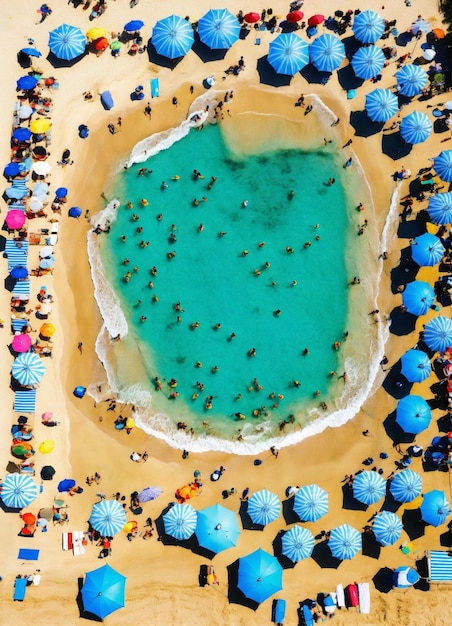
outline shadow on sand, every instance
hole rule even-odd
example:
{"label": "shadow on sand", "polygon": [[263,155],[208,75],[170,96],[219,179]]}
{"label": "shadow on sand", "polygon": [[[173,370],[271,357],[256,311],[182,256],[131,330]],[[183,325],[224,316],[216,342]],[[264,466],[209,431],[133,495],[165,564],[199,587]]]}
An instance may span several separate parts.
{"label": "shadow on sand", "polygon": [[374,135],[378,133],[383,129],[384,123],[380,122],[374,122],[370,119],[365,110],[360,111],[352,111],[350,114],[350,125],[354,128],[356,136],[364,137],[368,137]]}
{"label": "shadow on sand", "polygon": [[257,60],[257,69],[259,76],[260,83],[270,85],[275,87],[286,86],[290,85],[292,78],[292,76],[277,73],[272,66],[268,61],[267,56],[263,56]]}

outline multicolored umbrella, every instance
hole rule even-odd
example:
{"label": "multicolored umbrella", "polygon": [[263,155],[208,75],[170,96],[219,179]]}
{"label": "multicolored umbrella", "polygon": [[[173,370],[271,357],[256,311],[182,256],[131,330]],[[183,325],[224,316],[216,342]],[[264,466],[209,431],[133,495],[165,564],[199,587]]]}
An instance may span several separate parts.
{"label": "multicolored umbrella", "polygon": [[442,193],[438,193],[429,199],[429,203],[427,209],[431,219],[436,224],[442,225],[447,224],[452,224],[452,192],[444,192]]}
{"label": "multicolored umbrella", "polygon": [[328,512],[328,493],[314,483],[300,488],[294,496],[294,511],[302,521],[316,521]]}
{"label": "multicolored umbrella", "polygon": [[45,371],[45,368],[39,356],[32,352],[26,352],[19,355],[14,361],[11,368],[12,376],[22,385],[26,386],[35,385],[39,383]]}
{"label": "multicolored umbrella", "polygon": [[434,290],[429,283],[422,281],[414,281],[407,284],[402,294],[402,299],[403,305],[408,312],[417,316],[425,315],[429,311],[433,304],[435,298],[435,294]]}
{"label": "multicolored umbrella", "polygon": [[293,33],[283,33],[278,36],[270,43],[268,56],[267,59],[270,64],[278,74],[290,75],[292,76],[299,71],[309,63],[309,45]]}
{"label": "multicolored umbrella", "polygon": [[195,531],[197,519],[197,512],[190,504],[175,504],[163,517],[165,532],[170,536],[178,540],[185,540],[190,538]]}
{"label": "multicolored umbrella", "polygon": [[5,505],[11,508],[20,509],[30,504],[36,499],[38,492],[36,485],[30,476],[23,474],[14,473],[12,474],[7,474],[3,481],[0,496]]}
{"label": "multicolored umbrella", "polygon": [[92,613],[103,620],[106,616],[125,606],[125,586],[126,578],[108,565],[106,564],[101,567],[86,574],[85,582],[81,590],[81,594],[85,611]]}
{"label": "multicolored umbrella", "polygon": [[385,28],[384,22],[381,16],[377,13],[371,10],[366,10],[354,16],[353,32],[356,39],[363,43],[368,44],[374,43],[383,35]]}
{"label": "multicolored umbrella", "polygon": [[282,589],[282,568],[277,559],[271,555],[259,548],[258,550],[246,556],[239,559],[238,574],[238,587],[247,598],[259,604]]}
{"label": "multicolored umbrella", "polygon": [[338,38],[328,33],[324,33],[314,40],[309,49],[311,61],[317,70],[324,72],[332,72],[338,68],[345,56],[345,49],[342,41]]}
{"label": "multicolored umbrella", "polygon": [[126,514],[121,504],[116,500],[102,500],[94,505],[89,520],[90,525],[103,536],[113,536],[121,530],[126,522]]}
{"label": "multicolored umbrella", "polygon": [[430,376],[432,368],[428,355],[424,351],[413,349],[409,349],[401,358],[401,373],[410,383],[421,382]]}
{"label": "multicolored umbrella", "polygon": [[426,86],[428,77],[425,71],[418,65],[409,64],[404,66],[394,74],[397,81],[397,90],[403,95],[410,97],[414,96],[420,93]]}
{"label": "multicolored umbrella", "polygon": [[414,144],[424,142],[430,135],[433,129],[433,125],[428,116],[424,113],[417,111],[415,111],[402,119],[400,126],[400,132],[402,137],[407,143]]}
{"label": "multicolored umbrella", "polygon": [[254,524],[262,525],[264,526],[280,517],[281,507],[281,503],[276,495],[268,490],[264,489],[253,493],[248,502],[247,512]]}
{"label": "multicolored umbrella", "polygon": [[443,353],[450,347],[452,346],[452,321],[449,317],[439,316],[434,318],[425,325],[424,334],[424,341],[431,350]]}
{"label": "multicolored umbrella", "polygon": [[436,527],[442,525],[447,519],[451,512],[450,504],[449,503],[444,492],[439,490],[432,490],[424,495],[423,501],[420,508],[422,520],[428,524]]}
{"label": "multicolored umbrella", "polygon": [[411,502],[421,494],[422,490],[422,477],[415,472],[409,469],[406,469],[396,474],[390,484],[390,491],[394,499],[399,502],[406,503]]}
{"label": "multicolored umbrella", "polygon": [[418,434],[426,429],[430,425],[431,419],[431,410],[427,402],[422,397],[415,395],[403,397],[399,402],[396,409],[396,421],[405,433]]}
{"label": "multicolored umbrella", "polygon": [[408,566],[400,566],[394,570],[393,575],[393,583],[396,588],[408,588],[415,584],[419,581],[419,575],[417,571],[412,568]]}
{"label": "multicolored umbrella", "polygon": [[314,546],[315,541],[311,531],[301,526],[295,525],[285,532],[281,539],[282,545],[282,554],[294,562],[298,562],[311,556]]}
{"label": "multicolored umbrella", "polygon": [[195,532],[199,545],[207,550],[216,554],[224,550],[236,545],[240,532],[238,525],[236,516],[234,512],[218,504],[212,506],[198,512]]}
{"label": "multicolored umbrella", "polygon": [[440,153],[439,156],[433,159],[433,167],[438,175],[443,181],[448,182],[452,182],[452,150],[448,150]]}
{"label": "multicolored umbrella", "polygon": [[390,546],[400,539],[401,534],[403,527],[402,521],[400,519],[395,513],[387,511],[383,511],[375,517],[372,528],[374,534],[377,541],[384,546]]}
{"label": "multicolored umbrella", "polygon": [[63,24],[58,27],[49,33],[49,37],[48,44],[51,51],[57,58],[68,61],[72,60],[81,55],[85,52],[86,42],[86,38],[80,28],[64,24]]}
{"label": "multicolored umbrella", "polygon": [[411,252],[413,260],[420,266],[433,266],[440,262],[444,254],[444,246],[439,238],[429,233],[424,233],[413,240],[411,244]]}
{"label": "multicolored umbrella", "polygon": [[152,32],[152,43],[158,54],[170,59],[174,59],[186,55],[191,48],[194,42],[193,28],[190,23],[181,17],[172,15],[156,22]]}
{"label": "multicolored umbrella", "polygon": [[368,80],[378,75],[382,69],[386,60],[383,51],[377,46],[374,45],[360,48],[352,57],[351,64],[356,76],[364,80]]}
{"label": "multicolored umbrella", "polygon": [[348,560],[352,558],[362,549],[362,538],[359,532],[348,524],[342,524],[342,525],[331,530],[330,537],[328,541],[328,545],[334,558],[341,560]]}
{"label": "multicolored umbrella", "polygon": [[236,42],[240,34],[240,25],[236,17],[226,9],[212,9],[199,19],[198,26],[198,32],[201,42],[211,49],[228,49]]}
{"label": "multicolored umbrella", "polygon": [[355,499],[367,505],[373,504],[377,502],[385,495],[386,487],[386,481],[375,471],[364,471],[355,476],[353,483],[353,495]]}

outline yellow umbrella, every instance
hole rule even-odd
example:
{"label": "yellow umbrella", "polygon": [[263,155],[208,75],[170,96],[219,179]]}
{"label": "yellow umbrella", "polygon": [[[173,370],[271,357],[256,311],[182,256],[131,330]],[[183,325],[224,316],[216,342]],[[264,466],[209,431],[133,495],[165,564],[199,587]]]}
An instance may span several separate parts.
{"label": "yellow umbrella", "polygon": [[32,133],[37,134],[41,134],[46,132],[50,129],[51,125],[50,121],[44,118],[38,118],[34,120],[33,120],[30,125],[29,127]]}
{"label": "yellow umbrella", "polygon": [[136,521],[130,521],[126,523],[123,528],[123,531],[128,534],[132,532],[137,529],[137,525],[138,526]]}
{"label": "yellow umbrella", "polygon": [[39,446],[39,451],[43,454],[47,454],[51,452],[54,448],[54,441],[52,440],[44,440]]}
{"label": "yellow umbrella", "polygon": [[103,28],[99,27],[93,27],[95,28],[91,28],[86,34],[86,37],[91,40],[93,40],[93,41],[102,37],[106,37],[108,34],[107,30]]}
{"label": "yellow umbrella", "polygon": [[44,337],[52,337],[56,330],[53,324],[49,323],[44,323],[41,327],[39,333],[41,335]]}
{"label": "yellow umbrella", "polygon": [[131,428],[135,427],[135,422],[133,418],[129,417],[130,418],[127,418],[125,426],[127,428]]}

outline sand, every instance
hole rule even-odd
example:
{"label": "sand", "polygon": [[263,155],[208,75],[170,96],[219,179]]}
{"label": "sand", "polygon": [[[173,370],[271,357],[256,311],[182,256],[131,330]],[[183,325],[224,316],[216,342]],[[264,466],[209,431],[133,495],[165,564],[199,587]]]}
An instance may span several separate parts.
{"label": "sand", "polygon": [[[217,453],[193,454],[182,461],[181,452],[136,430],[129,435],[115,431],[112,422],[117,413],[108,412],[106,402],[95,406],[89,396],[77,401],[71,393],[76,385],[103,382],[93,344],[102,323],[94,299],[86,251],[86,220],[71,220],[62,214],[54,275],[32,279],[32,306],[41,283],[55,296],[51,321],[56,327],[53,359],[45,359],[46,373],[39,389],[34,431],[36,444],[52,437],[56,449],[48,455],[36,454],[34,458],[38,472],[43,465],[51,464],[58,470],[53,481],[43,483],[43,491],[28,510],[35,512],[53,502],[59,480],[72,476],[85,488],[82,494],[67,499],[70,521],[67,526],[51,526],[46,534],[38,531],[31,540],[17,537],[22,522],[16,514],[0,514],[0,533],[3,538],[0,595],[0,624],[8,626],[17,622],[76,624],[79,620],[78,580],[100,564],[97,547],[88,545],[85,554],[77,557],[61,549],[61,531],[84,530],[97,493],[127,495],[148,485],[160,485],[165,491],[159,499],[144,506],[144,513],[137,518],[141,531],[146,517],[157,518],[174,496],[175,489],[190,481],[196,468],[205,479],[201,495],[192,501],[197,510],[222,501],[222,489],[250,487],[251,492],[266,487],[283,499],[287,485],[317,483],[330,493],[329,515],[314,524],[306,524],[315,534],[345,522],[361,530],[380,504],[363,511],[342,509],[342,479],[361,468],[362,459],[386,451],[390,457],[380,463],[387,477],[400,459],[384,429],[383,421],[394,409],[397,402],[380,387],[384,374],[380,373],[374,384],[374,392],[351,422],[281,450],[277,460],[268,452],[258,455],[264,463],[256,468],[252,458]],[[298,74],[287,88],[261,87],[257,96],[256,60],[265,54],[271,35],[264,32],[261,46],[254,46],[254,34],[234,45],[224,60],[205,64],[192,51],[173,71],[148,63],[144,56],[90,56],[71,68],[54,69],[45,58],[48,31],[63,22],[81,26],[84,31],[95,25],[116,32],[128,19],[143,18],[147,23],[143,33],[147,38],[155,21],[169,13],[167,5],[143,0],[132,10],[127,4],[112,0],[103,18],[90,23],[87,11],[53,3],[53,14],[42,24],[36,26],[38,3],[18,9],[10,2],[3,12],[2,116],[0,123],[2,164],[9,161],[8,142],[16,79],[23,74],[14,56],[31,35],[44,55],[36,64],[59,81],[59,89],[49,93],[54,100],[51,154],[52,190],[63,184],[70,189],[69,203],[94,212],[101,206],[100,192],[108,193],[109,177],[122,163],[135,143],[146,135],[181,123],[193,98],[203,93],[202,80],[213,72],[218,88],[235,89],[231,113],[275,107],[288,117],[300,113],[277,95],[284,94],[295,100],[301,94],[317,93],[341,120],[337,130],[344,142],[354,135],[347,122],[350,110],[362,110],[365,95],[374,86],[365,82],[354,100],[348,101],[334,74],[327,87],[309,85]],[[107,618],[107,624],[213,624],[250,626],[271,622],[271,599],[254,611],[228,600],[227,565],[260,547],[270,552],[277,533],[287,527],[282,517],[261,531],[243,531],[236,547],[219,554],[212,560],[221,585],[201,588],[198,583],[199,568],[209,560],[180,546],[166,546],[155,536],[145,543],[140,537],[128,542],[123,532],[115,538],[109,564],[127,576],[126,607]],[[428,593],[415,589],[380,593],[371,581],[380,569],[412,564],[428,549],[438,549],[444,528],[427,527],[409,555],[401,554],[400,545],[409,539],[405,532],[393,548],[382,548],[379,560],[360,554],[336,568],[322,568],[310,558],[284,571],[284,589],[275,596],[287,599],[286,625],[297,624],[297,603],[320,592],[333,591],[338,583],[371,582],[371,615],[361,616],[353,609],[336,613],[336,624],[445,624],[450,621],[444,607],[445,587],[433,586]],[[372,187],[375,211],[366,213],[381,233],[395,186],[390,175],[403,164],[381,155],[381,134],[365,139],[353,136],[352,152],[344,149],[344,159],[353,153],[360,161]],[[5,467],[9,457],[9,430],[14,418],[9,380],[10,357],[6,347],[10,340],[8,323],[4,324],[4,357],[0,362],[0,393],[4,409],[0,456]],[[381,9],[381,4],[371,0],[366,4],[389,19],[398,18],[399,31],[407,28],[419,13],[440,26],[436,2],[424,0],[409,8],[400,1]],[[390,294],[390,274],[407,242],[393,235],[388,246],[378,306],[382,323],[401,298]],[[144,103],[130,103],[129,94],[137,84],[147,85],[150,78],[159,75],[162,97],[152,101],[153,113],[150,121],[143,116]],[[440,136],[434,134],[426,143],[415,147],[402,163],[415,173],[441,151]],[[41,585],[27,589],[26,603],[12,603],[14,576],[34,571],[36,566],[42,571]],[[385,348],[391,366],[416,342],[424,317],[409,336],[391,336]],[[107,88],[112,91],[116,108],[106,113],[97,101],[83,102],[82,92],[89,89],[95,94]],[[177,0],[170,9],[193,20],[211,7],[206,1],[188,5]],[[423,474],[425,492],[435,487],[449,491],[448,475],[437,472]],[[244,74],[221,81],[223,71],[243,54],[247,65]],[[40,548],[39,562],[25,563],[16,559],[18,547]],[[53,411],[61,424],[55,429],[44,428],[38,418],[43,411]],[[431,427],[416,438],[425,447],[436,434],[438,411],[434,411]],[[75,164],[62,170],[55,164],[65,148],[70,147]],[[412,102],[402,114],[446,100],[438,95],[427,103]],[[389,65],[379,86],[393,86],[395,65]],[[146,464],[133,463],[129,457],[133,450],[150,453]],[[106,127],[120,116],[123,120],[122,131],[111,137]],[[3,319],[9,320],[9,299],[6,290],[0,294]],[[97,471],[103,476],[99,486],[85,486],[85,477]],[[218,483],[209,482],[210,473],[222,464],[227,471]],[[86,122],[91,132],[87,141],[77,138],[77,126]],[[412,392],[431,397],[429,383],[413,386]],[[317,4],[307,0],[303,8],[307,17],[318,10]],[[240,502],[236,495],[223,503],[238,513]],[[326,16],[333,13],[337,6],[328,0],[321,6]],[[37,262],[38,246],[31,248],[30,268]],[[273,9],[283,16],[288,7],[278,2]],[[228,4],[233,13],[242,8],[236,0]],[[179,107],[171,106],[171,97],[178,96]],[[414,460],[414,470],[421,470],[420,460]],[[45,219],[39,219],[35,227],[45,227]],[[83,354],[76,348],[83,341]]]}

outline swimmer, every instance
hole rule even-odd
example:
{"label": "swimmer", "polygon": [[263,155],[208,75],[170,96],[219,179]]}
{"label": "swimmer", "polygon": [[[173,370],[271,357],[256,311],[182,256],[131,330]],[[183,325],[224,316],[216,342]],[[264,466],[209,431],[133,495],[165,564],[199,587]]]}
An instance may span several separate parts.
{"label": "swimmer", "polygon": [[199,396],[199,394],[197,393],[193,393],[191,397],[192,400],[196,400]]}
{"label": "swimmer", "polygon": [[217,178],[217,177],[212,176],[211,179],[210,183],[208,184],[207,189],[209,189],[210,190],[215,182],[216,182]]}
{"label": "swimmer", "polygon": [[213,328],[214,330],[218,330],[222,328],[221,323],[216,323]]}
{"label": "swimmer", "polygon": [[250,357],[254,357],[256,356],[256,352],[255,348],[250,348],[248,352],[248,356]]}
{"label": "swimmer", "polygon": [[318,389],[314,392],[313,396],[314,394],[314,397],[319,397],[321,395],[321,391]]}
{"label": "swimmer", "polygon": [[299,283],[296,282],[298,281],[294,279],[291,284],[291,286],[295,286]]}
{"label": "swimmer", "polygon": [[156,377],[154,378],[154,382],[155,390],[157,390],[158,391],[162,389],[162,384],[158,377]]}
{"label": "swimmer", "polygon": [[158,296],[155,293],[152,297],[152,301],[155,303],[157,303],[159,300]]}
{"label": "swimmer", "polygon": [[257,276],[261,275],[261,270],[257,269],[255,269],[254,272],[255,275]]}
{"label": "swimmer", "polygon": [[259,242],[258,247],[259,248],[263,248],[266,244],[266,242]]}
{"label": "swimmer", "polygon": [[142,226],[138,226],[140,227],[137,227],[136,231],[137,233],[141,233],[143,231],[143,227]]}
{"label": "swimmer", "polygon": [[204,196],[202,198],[202,202],[207,202],[208,200],[208,198]]}
{"label": "swimmer", "polygon": [[353,279],[351,280],[349,284],[353,285],[360,284],[360,279],[357,277],[353,277]]}
{"label": "swimmer", "polygon": [[175,311],[184,312],[184,310],[181,305],[179,301],[174,304],[174,309]]}
{"label": "swimmer", "polygon": [[274,316],[279,317],[281,315],[281,311],[280,309],[276,309],[274,312]]}
{"label": "swimmer", "polygon": [[191,329],[195,329],[199,328],[200,322],[198,321],[194,321],[196,322],[193,322],[190,326]]}
{"label": "swimmer", "polygon": [[221,231],[218,233],[218,237],[221,238],[227,235],[227,232],[225,231]]}
{"label": "swimmer", "polygon": [[312,245],[310,241],[308,241],[304,243],[304,248],[307,248],[311,246]]}
{"label": "swimmer", "polygon": [[333,344],[333,345],[334,350],[338,351],[341,345],[341,342],[337,341]]}
{"label": "swimmer", "polygon": [[213,366],[211,369],[211,373],[213,374],[217,372],[218,372],[219,368],[218,366]]}
{"label": "swimmer", "polygon": [[315,238],[316,241],[319,241],[320,239],[320,235],[316,235]]}
{"label": "swimmer", "polygon": [[201,361],[197,361],[195,364],[196,369],[197,368],[201,368],[202,367],[202,363]]}
{"label": "swimmer", "polygon": [[143,316],[140,317],[140,322],[143,323],[147,320],[147,317],[143,315]]}
{"label": "swimmer", "polygon": [[130,282],[131,277],[131,273],[129,272],[125,274],[123,278],[125,282]]}
{"label": "swimmer", "polygon": [[288,195],[288,199],[291,200],[293,199],[295,195],[295,191],[294,190],[290,190],[292,191],[289,191]]}
{"label": "swimmer", "polygon": [[195,169],[194,171],[193,169],[193,175],[194,179],[203,179],[204,177],[200,172]]}
{"label": "swimmer", "polygon": [[126,237],[125,235],[121,235],[120,240],[122,241],[120,242],[124,242],[126,241]]}
{"label": "swimmer", "polygon": [[246,416],[243,414],[239,412],[238,412],[234,414],[236,418],[242,420],[246,419]]}
{"label": "swimmer", "polygon": [[331,186],[335,183],[335,179],[334,178],[330,178],[325,185],[327,186]]}
{"label": "swimmer", "polygon": [[151,290],[152,289],[154,288],[154,284],[151,280],[148,284],[148,286]]}
{"label": "swimmer", "polygon": [[243,199],[242,206],[244,208],[246,208],[248,206],[249,202],[249,201],[245,199],[244,201]]}
{"label": "swimmer", "polygon": [[228,341],[231,341],[235,339],[236,335],[233,331],[229,337],[228,336]]}
{"label": "swimmer", "polygon": [[132,219],[132,221],[137,221],[139,220],[139,216],[137,214],[133,214]]}
{"label": "swimmer", "polygon": [[240,393],[238,393],[236,397],[235,396],[234,401],[239,401],[241,398],[242,397]]}
{"label": "swimmer", "polygon": [[127,258],[125,258],[123,262],[123,264],[127,266],[129,263],[129,259]]}
{"label": "swimmer", "polygon": [[146,198],[142,198],[140,201],[140,204],[143,206],[148,206],[149,203],[147,199]]}
{"label": "swimmer", "polygon": [[161,221],[163,218],[163,216],[160,212],[156,217],[157,221]]}
{"label": "swimmer", "polygon": [[153,266],[150,271],[151,275],[156,276],[157,276],[158,271],[156,267],[157,266]]}
{"label": "swimmer", "polygon": [[192,202],[193,206],[195,206],[195,207],[199,205],[199,202],[195,197]]}
{"label": "swimmer", "polygon": [[198,233],[202,232],[204,230],[204,226],[202,223],[198,226],[197,231]]}
{"label": "swimmer", "polygon": [[292,380],[292,384],[294,387],[298,387],[300,386],[300,382],[298,380],[294,380],[293,382]]}
{"label": "swimmer", "polygon": [[177,240],[176,235],[172,232],[171,234],[170,232],[169,240],[172,242],[176,242]]}
{"label": "swimmer", "polygon": [[303,356],[305,356],[309,354],[310,354],[309,350],[306,346],[306,349],[305,347],[302,353]]}
{"label": "swimmer", "polygon": [[264,267],[266,269],[270,268],[270,264],[267,260],[267,262],[265,262]]}
{"label": "swimmer", "polygon": [[131,209],[133,208],[133,205],[131,201],[128,201],[126,204],[126,208],[130,210]]}
{"label": "swimmer", "polygon": [[177,253],[176,251],[171,251],[173,252],[168,252],[167,254],[167,258],[170,260],[174,258],[175,257]]}
{"label": "swimmer", "polygon": [[162,191],[163,190],[167,188],[168,188],[168,184],[164,181],[163,180],[160,187]]}
{"label": "swimmer", "polygon": [[138,273],[139,269],[138,266],[134,266],[133,268],[133,272],[136,273]]}
{"label": "swimmer", "polygon": [[180,179],[180,176],[176,174],[177,175],[174,175],[171,179],[171,180],[176,181]]}
{"label": "swimmer", "polygon": [[245,257],[246,256],[249,254],[249,251],[246,249],[242,251],[241,256]]}
{"label": "swimmer", "polygon": [[292,247],[288,246],[287,245],[285,249],[288,254],[292,254],[294,253],[294,249]]}
{"label": "swimmer", "polygon": [[357,211],[358,211],[362,212],[361,211],[365,210],[365,208],[362,203],[358,203],[360,204],[356,207]]}

